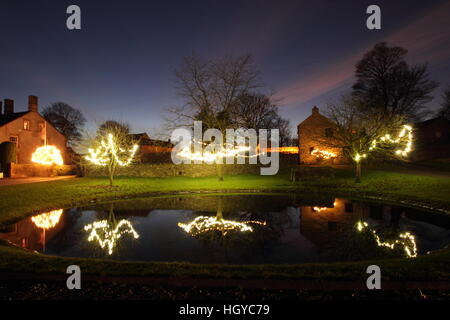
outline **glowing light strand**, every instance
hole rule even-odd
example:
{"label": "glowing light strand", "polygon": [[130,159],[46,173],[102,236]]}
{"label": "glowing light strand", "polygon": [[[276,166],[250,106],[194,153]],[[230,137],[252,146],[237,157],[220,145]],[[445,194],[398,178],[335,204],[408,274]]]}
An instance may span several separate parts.
{"label": "glowing light strand", "polygon": [[97,221],[85,226],[84,229],[86,231],[91,231],[88,240],[90,242],[96,240],[99,244],[102,249],[106,248],[110,256],[113,252],[113,251],[116,246],[117,242],[123,235],[130,234],[132,235],[134,239],[139,238],[139,234],[135,231],[130,221],[123,219],[117,223],[117,225],[113,228],[110,223],[106,220]]}
{"label": "glowing light strand", "polygon": [[358,221],[356,225],[357,230],[360,232],[367,228],[373,235],[376,242],[378,246],[388,248],[393,250],[398,245],[402,245],[404,250],[407,257],[411,258],[417,256],[417,248],[414,235],[408,232],[403,233],[399,234],[399,239],[390,242],[388,241],[382,241],[378,235],[375,230],[371,229],[366,222]]}
{"label": "glowing light strand", "polygon": [[[88,160],[97,165],[102,166],[106,166],[112,159],[120,166],[128,166],[132,161],[135,155],[138,148],[138,144],[134,144],[132,148],[128,151],[118,146],[114,139],[112,134],[108,134],[108,139],[106,143],[104,139],[101,142],[101,146],[95,150],[93,149],[88,149],[89,155],[85,157]],[[119,153],[124,154],[122,153],[128,152],[129,154],[128,158],[124,162],[120,158]]]}
{"label": "glowing light strand", "polygon": [[325,160],[326,160],[337,157],[336,156],[336,154],[332,152],[327,151],[323,150],[315,149],[311,151],[311,155],[318,157],[316,158],[321,158]]}
{"label": "glowing light strand", "polygon": [[[414,131],[410,125],[403,125],[402,129],[396,139],[393,139],[389,134],[383,135],[379,140],[381,141],[373,140],[369,148],[369,152],[375,149],[379,143],[384,143],[386,142],[394,144],[399,144],[403,139],[407,138],[406,144],[404,148],[396,149],[395,153],[400,156],[405,157],[412,151],[413,135],[412,131]],[[354,158],[357,163],[363,158],[367,158],[367,154],[361,154],[357,153]]]}
{"label": "glowing light strand", "polygon": [[44,165],[53,165],[51,164],[63,165],[63,159],[60,150],[54,146],[50,145],[48,145],[44,146],[38,147],[32,155],[32,159],[31,160],[32,162]]}
{"label": "glowing light strand", "polygon": [[[195,161],[213,162],[225,158],[237,157],[250,158],[256,157],[265,152],[258,153],[259,145],[256,149],[254,155],[248,155],[242,154],[251,150],[250,146],[235,146],[231,144],[217,145],[213,143],[195,142],[193,143],[198,143],[208,147],[199,152],[198,151],[192,152],[192,145],[188,145],[179,151],[177,154],[178,157]],[[214,150],[214,152],[210,151],[211,148],[219,148],[219,151]]]}
{"label": "glowing light strand", "polygon": [[199,216],[189,223],[188,224],[178,223],[178,226],[186,232],[191,234],[195,236],[204,233],[211,231],[221,231],[226,235],[229,231],[236,230],[242,232],[253,232],[253,228],[247,224],[257,224],[265,226],[267,222],[255,221],[250,221],[240,222],[222,219],[216,217],[204,216]]}
{"label": "glowing light strand", "polygon": [[57,209],[59,210],[55,210],[38,215],[31,218],[32,222],[39,228],[44,229],[50,229],[54,227],[58,224],[60,219],[63,212],[63,209]]}

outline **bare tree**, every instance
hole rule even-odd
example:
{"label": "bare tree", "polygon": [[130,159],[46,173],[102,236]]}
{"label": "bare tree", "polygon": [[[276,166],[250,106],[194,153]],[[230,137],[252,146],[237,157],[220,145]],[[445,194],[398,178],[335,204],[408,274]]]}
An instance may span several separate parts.
{"label": "bare tree", "polygon": [[183,98],[185,102],[181,107],[169,109],[172,116],[170,121],[177,126],[192,126],[194,121],[202,121],[206,129],[209,128],[215,128],[222,131],[226,129],[234,126],[231,115],[241,96],[259,87],[258,79],[258,73],[254,68],[251,55],[245,55],[236,57],[232,56],[227,56],[217,61],[204,60],[194,54],[185,58],[181,68],[175,71],[175,76],[176,88],[179,96]]}
{"label": "bare tree", "polygon": [[408,51],[400,47],[388,47],[384,41],[375,45],[373,49],[365,54],[363,58],[356,64],[356,74],[357,80],[353,87],[353,95],[361,101],[361,106],[366,109],[384,113],[387,117],[392,116],[405,116],[409,121],[419,119],[427,115],[426,105],[432,98],[431,93],[438,85],[438,83],[429,79],[426,64],[409,66],[405,59]]}
{"label": "bare tree", "polygon": [[235,107],[232,112],[232,120],[235,127],[258,129],[279,129],[280,137],[280,145],[284,146],[289,144],[291,140],[290,125],[289,120],[284,119],[279,115],[276,103],[271,96],[263,95],[265,94],[247,93],[240,97]]}
{"label": "bare tree", "polygon": [[129,125],[115,121],[109,120],[101,124],[98,129],[95,138],[88,142],[90,146],[89,151],[89,155],[85,158],[93,164],[106,167],[110,185],[113,186],[114,177],[118,166],[127,166],[131,164],[138,147],[130,134]]}
{"label": "bare tree", "polygon": [[[331,146],[337,148],[342,148],[346,157],[353,160],[355,166],[356,182],[361,182],[361,161],[370,153],[382,153],[387,156],[391,156],[394,154],[392,145],[381,143],[382,137],[397,132],[402,123],[404,118],[400,116],[396,116],[386,117],[383,113],[377,112],[368,112],[362,108],[359,101],[349,96],[345,96],[339,101],[333,104],[329,104],[326,114],[336,124],[337,132]],[[377,148],[373,148],[374,141],[378,142]]]}
{"label": "bare tree", "polygon": [[450,120],[450,85],[444,92],[442,95],[442,97],[441,108],[438,110],[437,115],[438,117],[442,117],[447,119]]}

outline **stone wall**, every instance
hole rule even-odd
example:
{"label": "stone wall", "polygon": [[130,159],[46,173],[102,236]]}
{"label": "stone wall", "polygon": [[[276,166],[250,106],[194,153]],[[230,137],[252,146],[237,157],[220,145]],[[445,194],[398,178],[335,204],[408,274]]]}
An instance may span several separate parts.
{"label": "stone wall", "polygon": [[[145,163],[137,164],[126,167],[118,167],[116,175],[119,176],[146,177],[158,177],[179,176],[196,177],[217,176],[217,170],[216,165],[200,164],[191,164],[189,165],[185,164],[177,165],[170,163],[153,164]],[[259,165],[223,165],[225,175],[254,174],[259,174]],[[86,176],[102,176],[106,175],[106,168],[102,167],[98,167],[88,166],[86,169]]]}
{"label": "stone wall", "polygon": [[45,166],[37,164],[21,164],[11,163],[10,172],[10,177],[13,178],[36,177],[45,177],[67,175],[72,175],[76,174],[76,166],[71,165],[53,166]]}

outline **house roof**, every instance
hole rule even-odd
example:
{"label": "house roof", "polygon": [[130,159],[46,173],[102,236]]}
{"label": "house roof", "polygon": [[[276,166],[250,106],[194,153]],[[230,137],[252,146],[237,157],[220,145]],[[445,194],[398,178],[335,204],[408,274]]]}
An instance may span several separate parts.
{"label": "house roof", "polygon": [[138,140],[138,143],[141,145],[160,146],[169,147],[173,147],[173,144],[168,141],[159,140],[153,139],[150,138],[147,133],[139,133],[135,134],[131,134],[130,136],[134,139]]}
{"label": "house roof", "polygon": [[416,123],[415,126],[419,128],[421,127],[438,125],[447,124],[449,124],[450,122],[450,121],[442,117],[437,117],[435,118],[430,119],[420,122]]}
{"label": "house roof", "polygon": [[0,115],[0,126],[6,125],[7,124],[23,116],[28,113],[30,112],[28,111],[24,111],[26,112],[18,112],[12,113],[5,115]]}
{"label": "house roof", "polygon": [[[0,127],[5,125],[13,121],[18,119],[27,114],[31,112],[32,111],[26,111],[22,112],[16,112],[5,115],[4,114],[0,114]],[[57,132],[65,137],[63,133],[60,131],[53,125],[47,120],[39,113],[38,114],[43,120],[57,131]]]}

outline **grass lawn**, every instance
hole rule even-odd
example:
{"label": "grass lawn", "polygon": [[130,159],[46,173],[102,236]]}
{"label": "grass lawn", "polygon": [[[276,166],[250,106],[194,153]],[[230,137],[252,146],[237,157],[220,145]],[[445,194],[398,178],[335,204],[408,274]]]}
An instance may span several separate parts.
{"label": "grass lawn", "polygon": [[[450,179],[445,177],[436,177],[377,171],[364,172],[363,183],[354,184],[353,173],[348,170],[338,170],[336,178],[294,183],[289,182],[287,173],[271,176],[247,175],[225,177],[225,181],[219,182],[216,177],[200,178],[172,177],[168,178],[117,178],[114,187],[109,188],[107,178],[79,178],[70,180],[0,187],[0,224],[4,225],[33,213],[86,204],[99,203],[115,199],[182,192],[286,192],[313,192],[358,198],[381,199],[385,202],[402,203],[408,205],[436,209],[446,214],[450,214]],[[295,278],[330,279],[366,279],[365,269],[371,262],[321,264],[237,266],[224,265],[214,266],[183,263],[161,263],[112,261],[88,259],[51,257],[25,251],[3,244],[0,248],[0,270],[4,272],[51,273],[65,273],[65,268],[71,264],[78,264],[84,272],[92,274],[129,275],[145,275],[159,277],[255,278]],[[447,280],[450,276],[450,249],[444,249],[439,252],[414,259],[400,259],[379,261],[375,262],[382,267],[384,278],[400,280]]]}

